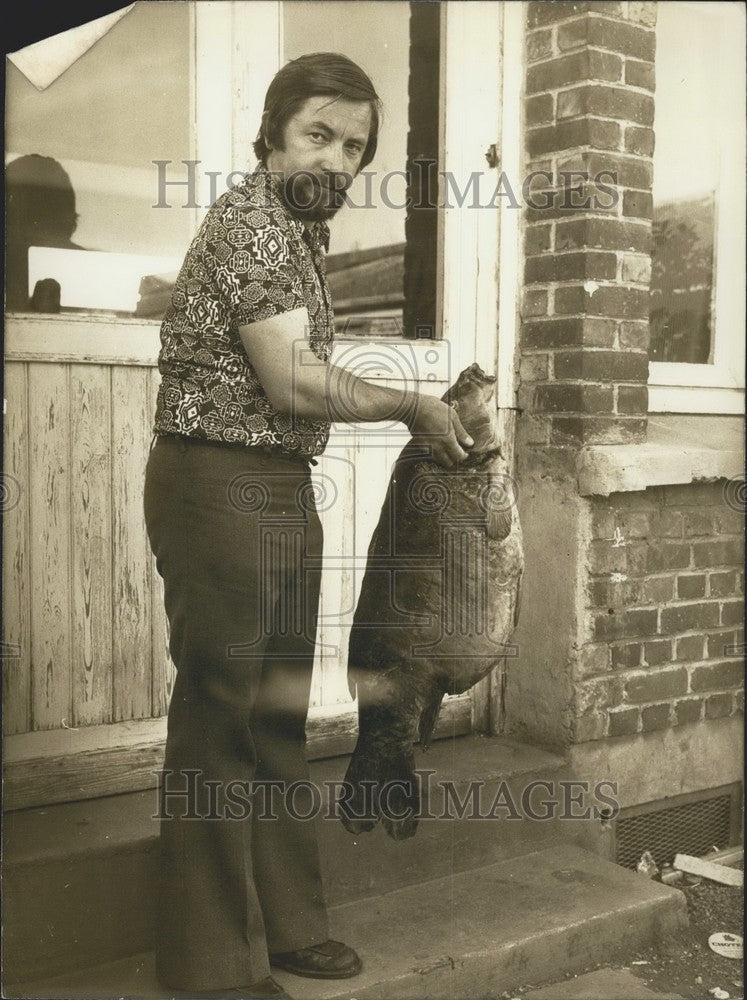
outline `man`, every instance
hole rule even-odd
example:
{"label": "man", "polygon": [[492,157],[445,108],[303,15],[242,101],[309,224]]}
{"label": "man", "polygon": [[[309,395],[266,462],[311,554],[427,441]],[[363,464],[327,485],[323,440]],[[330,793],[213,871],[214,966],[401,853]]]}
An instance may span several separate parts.
{"label": "man", "polygon": [[146,471],[145,514],[150,541],[164,585],[172,657],[178,671],[170,706],[162,798],[161,887],[157,950],[158,976],[171,988],[224,995],[233,988],[243,997],[286,996],[269,974],[271,964],[305,976],[337,978],[356,975],[362,963],[353,949],[329,938],[314,824],[293,819],[286,808],[240,810],[238,792],[249,787],[282,788],[308,779],[304,733],[313,663],[322,548],[321,524],[313,504],[309,465],[326,447],[331,420],[366,421],[402,418],[416,436],[428,437],[435,459],[449,466],[462,459],[471,443],[453,410],[437,399],[369,384],[329,364],[334,320],[324,270],[328,220],[337,211],[353,178],[375,155],[379,122],[379,99],[366,73],[344,56],[319,52],[285,65],[269,86],[256,150],[260,163],[255,172],[212,205],[187,255],[163,324],[155,437]]}

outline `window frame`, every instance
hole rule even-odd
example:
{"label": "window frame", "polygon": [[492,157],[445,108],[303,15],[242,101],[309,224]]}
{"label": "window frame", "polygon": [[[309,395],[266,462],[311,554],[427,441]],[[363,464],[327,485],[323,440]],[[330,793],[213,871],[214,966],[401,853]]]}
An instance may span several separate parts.
{"label": "window frame", "polygon": [[[705,364],[651,361],[649,367],[649,413],[692,413],[743,414],[745,401],[745,234],[743,222],[746,204],[745,182],[742,167],[745,157],[745,138],[743,130],[738,130],[727,156],[722,157],[715,192],[716,199],[712,311],[713,362]],[[732,5],[709,5],[703,16],[721,18],[721,31],[726,32],[732,27],[727,16]],[[727,89],[741,104],[744,119],[744,87],[734,88],[732,79]],[[723,192],[729,192],[728,211],[724,206]],[[696,9],[704,5],[687,3],[686,7]],[[719,65],[712,68],[718,74],[723,69]]]}

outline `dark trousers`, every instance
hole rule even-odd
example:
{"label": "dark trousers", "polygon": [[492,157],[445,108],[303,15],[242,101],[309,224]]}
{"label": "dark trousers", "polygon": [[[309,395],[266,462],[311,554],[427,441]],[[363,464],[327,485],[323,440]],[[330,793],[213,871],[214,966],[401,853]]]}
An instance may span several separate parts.
{"label": "dark trousers", "polygon": [[[327,939],[328,929],[314,819],[296,818],[314,812],[305,753],[305,733],[316,632],[323,534],[313,499],[308,464],[237,446],[215,444],[177,436],[159,436],[151,449],[146,472],[144,511],[149,539],[164,586],[170,650],[177,673],[169,711],[166,754],[161,795],[161,878],[156,953],[159,978],[169,987],[198,990],[246,985],[269,975],[268,953],[294,950]],[[266,801],[251,800],[250,812],[245,792],[261,782]],[[299,780],[289,815],[283,789]],[[285,784],[273,794],[269,782]]]}

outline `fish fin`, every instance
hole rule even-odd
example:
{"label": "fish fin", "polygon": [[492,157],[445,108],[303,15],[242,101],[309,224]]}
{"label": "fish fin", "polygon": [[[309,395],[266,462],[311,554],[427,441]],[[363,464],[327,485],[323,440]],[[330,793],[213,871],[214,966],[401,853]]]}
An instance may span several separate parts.
{"label": "fish fin", "polygon": [[486,495],[487,507],[487,534],[490,539],[496,541],[502,541],[509,535],[513,521],[513,514],[512,509],[513,499],[511,495],[505,488],[503,481],[504,477],[489,473],[488,480],[488,487]]}
{"label": "fish fin", "polygon": [[419,728],[419,743],[423,750],[427,749],[430,744],[432,735],[438,716],[443,697],[443,691],[436,691],[429,699],[426,703],[420,715]]}

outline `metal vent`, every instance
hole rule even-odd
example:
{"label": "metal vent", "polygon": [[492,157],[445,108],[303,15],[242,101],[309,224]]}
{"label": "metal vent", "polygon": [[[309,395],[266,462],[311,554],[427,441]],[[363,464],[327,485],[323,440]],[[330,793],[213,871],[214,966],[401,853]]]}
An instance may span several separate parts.
{"label": "metal vent", "polygon": [[645,851],[650,851],[659,867],[672,863],[677,852],[701,856],[716,848],[721,849],[740,842],[741,786],[737,783],[702,792],[692,793],[621,810],[615,824],[616,861],[621,866],[634,869]]}

